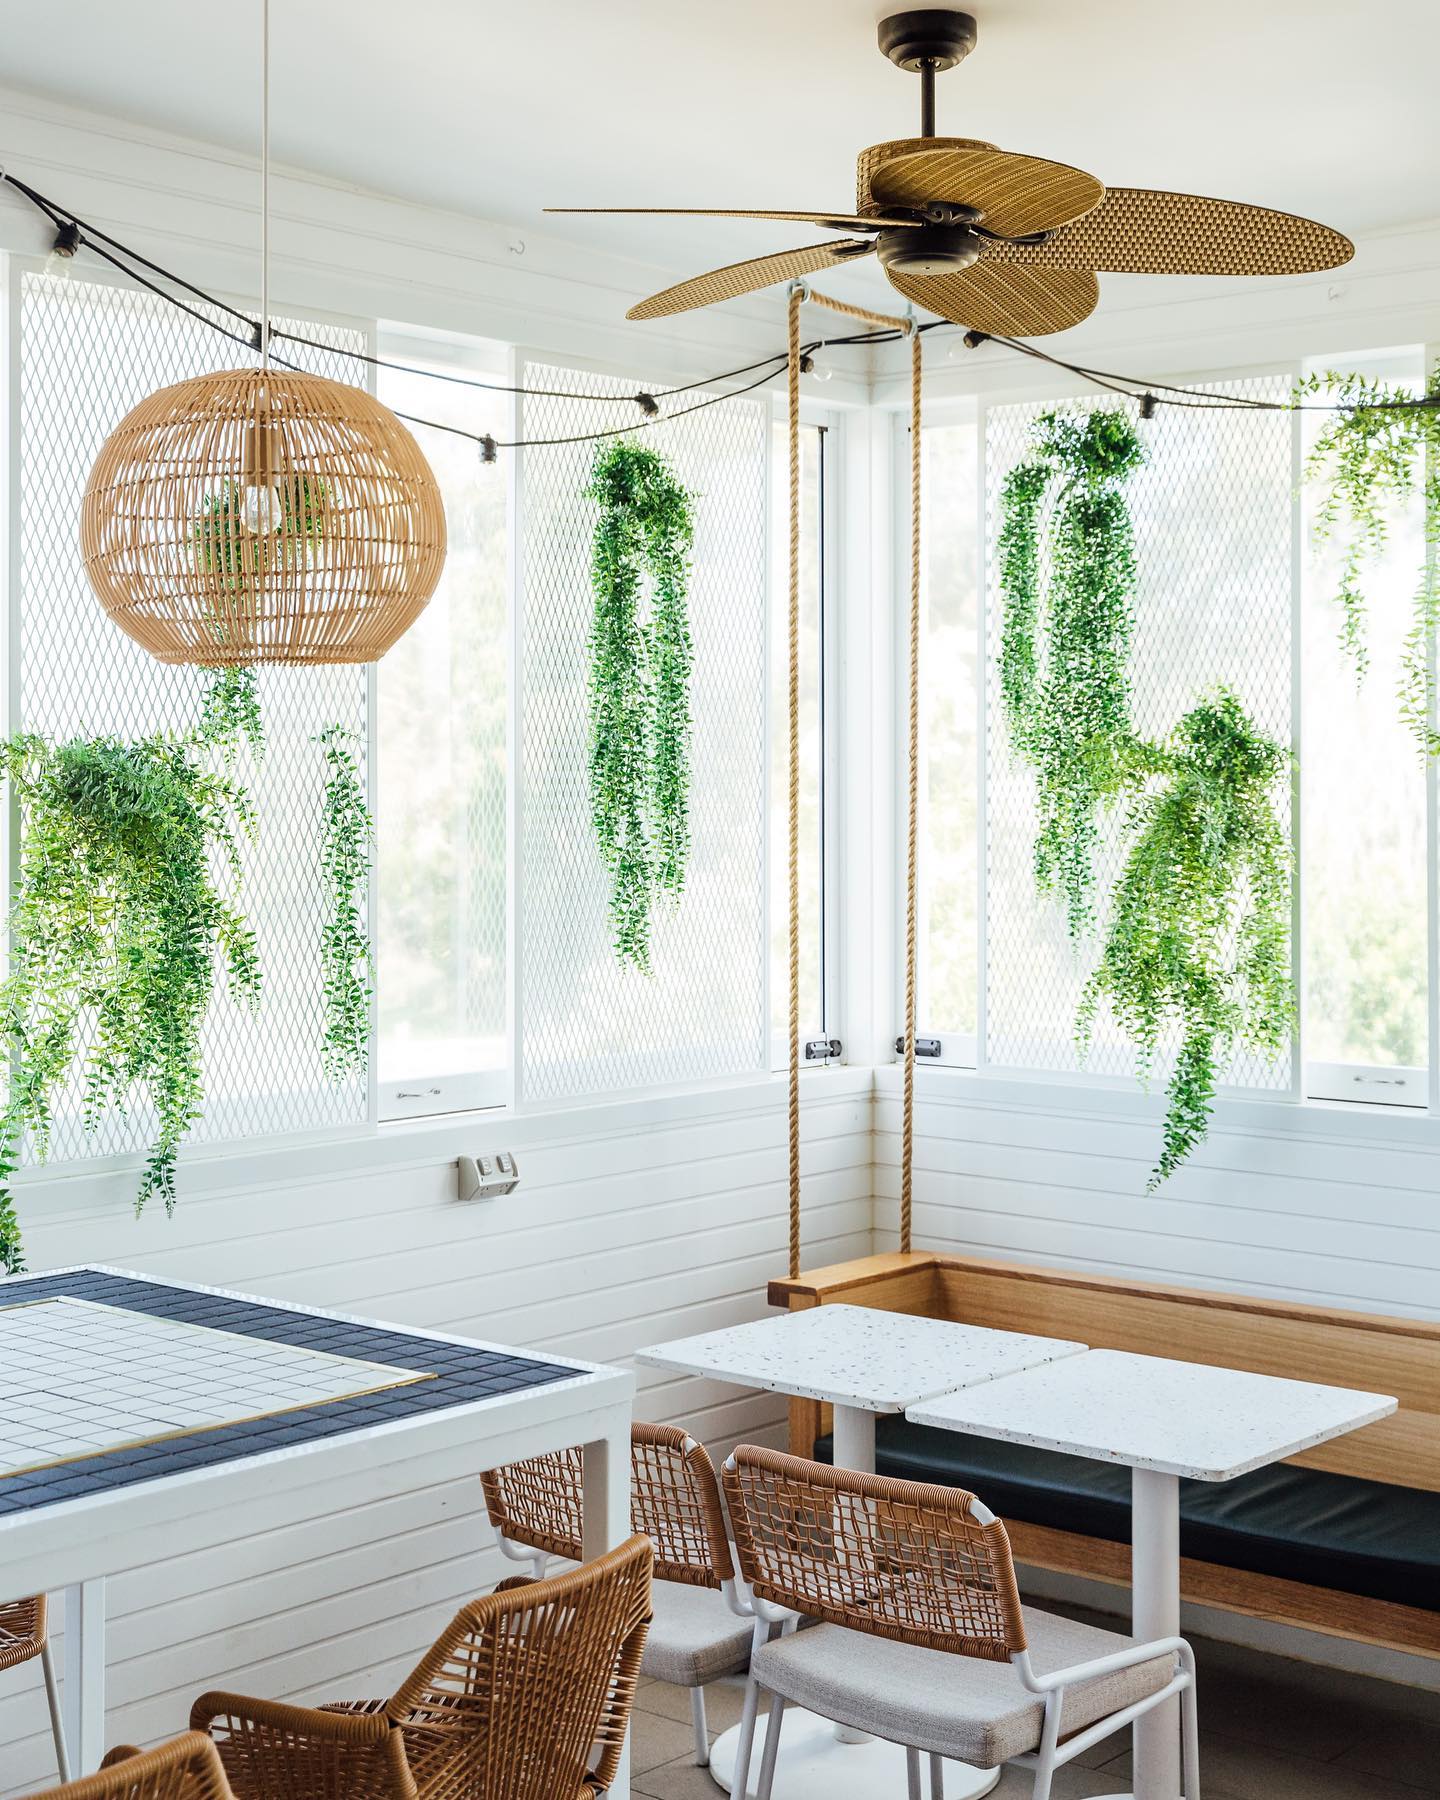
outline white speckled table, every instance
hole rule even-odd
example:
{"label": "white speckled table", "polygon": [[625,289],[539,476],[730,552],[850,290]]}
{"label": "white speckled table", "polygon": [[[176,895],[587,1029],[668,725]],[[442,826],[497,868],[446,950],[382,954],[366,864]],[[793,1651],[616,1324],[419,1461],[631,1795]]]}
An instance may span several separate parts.
{"label": "white speckled table", "polygon": [[[964,1389],[909,1405],[906,1416],[918,1423],[1130,1466],[1132,1473],[1132,1633],[1142,1641],[1174,1635],[1179,1631],[1179,1478],[1225,1481],[1388,1416],[1398,1405],[1390,1396],[1112,1350],[1091,1350],[1084,1355],[1028,1369],[981,1388]],[[1176,1800],[1180,1792],[1178,1716],[1173,1701],[1136,1721],[1133,1800]]]}
{"label": "white speckled table", "polygon": [[[876,1415],[903,1413],[912,1403],[1084,1352],[1084,1344],[833,1303],[638,1350],[638,1363],[832,1403],[834,1410],[834,1461],[839,1466],[874,1471]],[[777,1763],[776,1792],[796,1800],[824,1794],[827,1800],[868,1800],[905,1790],[905,1755],[897,1748],[792,1707],[788,1712]],[[944,1800],[971,1800],[995,1787],[1000,1773],[947,1762]],[[738,1730],[731,1730],[713,1745],[710,1767],[715,1780],[728,1790],[733,1776]],[[752,1758],[752,1782],[758,1781],[760,1756]]]}

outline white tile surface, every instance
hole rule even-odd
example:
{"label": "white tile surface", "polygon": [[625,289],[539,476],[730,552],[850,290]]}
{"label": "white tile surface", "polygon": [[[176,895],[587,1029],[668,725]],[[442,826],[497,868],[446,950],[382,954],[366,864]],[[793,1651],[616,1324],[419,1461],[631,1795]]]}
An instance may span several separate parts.
{"label": "white tile surface", "polygon": [[1083,1344],[840,1304],[829,1304],[702,1335],[643,1348],[635,1354],[640,1363],[877,1412],[900,1412],[915,1401],[1083,1352]]}
{"label": "white tile surface", "polygon": [[0,1476],[392,1386],[420,1378],[406,1370],[72,1298],[53,1298],[0,1308]]}
{"label": "white tile surface", "polygon": [[1393,1413],[1398,1403],[1390,1396],[1112,1350],[1091,1350],[1085,1355],[1018,1373],[986,1387],[955,1392],[908,1406],[907,1416],[917,1422],[1197,1479],[1221,1481],[1276,1461]]}

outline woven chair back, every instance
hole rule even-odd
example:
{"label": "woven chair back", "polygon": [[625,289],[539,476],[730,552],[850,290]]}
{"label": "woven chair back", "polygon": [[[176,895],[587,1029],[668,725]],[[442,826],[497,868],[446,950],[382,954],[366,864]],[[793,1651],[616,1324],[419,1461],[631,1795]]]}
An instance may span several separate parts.
{"label": "woven chair back", "polygon": [[1007,1534],[999,1520],[981,1525],[970,1510],[975,1497],[967,1492],[832,1468],[759,1447],[741,1446],[727,1465],[724,1480],[741,1574],[761,1598],[852,1629],[929,1648],[1001,1662],[1026,1646],[1023,1619]]}
{"label": "woven chair back", "polygon": [[651,1545],[638,1534],[617,1549],[552,1579],[511,1584],[464,1607],[385,1707],[401,1731],[410,1768],[423,1800],[567,1800],[609,1788],[617,1772],[650,1616]]}
{"label": "woven chair back", "polygon": [[143,1752],[127,1748],[112,1751],[98,1773],[45,1791],[33,1800],[235,1800],[213,1742],[201,1732],[188,1732],[152,1750]]}
{"label": "woven chair back", "polygon": [[[655,1578],[718,1590],[734,1573],[717,1475],[706,1451],[678,1427],[640,1423],[632,1425],[631,1528],[649,1537],[655,1551]],[[575,1561],[582,1557],[583,1477],[578,1448],[507,1465],[481,1475],[490,1522],[511,1542]]]}

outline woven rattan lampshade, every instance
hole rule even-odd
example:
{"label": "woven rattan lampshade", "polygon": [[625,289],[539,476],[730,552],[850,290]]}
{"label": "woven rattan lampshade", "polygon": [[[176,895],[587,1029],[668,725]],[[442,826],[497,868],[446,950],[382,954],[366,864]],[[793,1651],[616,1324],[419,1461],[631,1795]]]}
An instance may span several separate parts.
{"label": "woven rattan lampshade", "polygon": [[109,617],[162,662],[203,665],[364,663],[380,657],[416,619],[437,586],[447,546],[443,502],[436,480],[411,432],[365,391],[320,377],[271,368],[222,371],[157,391],[134,408],[111,433],[91,470],[82,503],[81,547],[88,578]]}

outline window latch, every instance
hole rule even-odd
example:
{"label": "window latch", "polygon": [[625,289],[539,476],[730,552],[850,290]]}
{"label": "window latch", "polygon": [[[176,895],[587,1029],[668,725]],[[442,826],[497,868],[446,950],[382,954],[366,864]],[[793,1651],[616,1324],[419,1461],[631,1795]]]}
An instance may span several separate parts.
{"label": "window latch", "polygon": [[[915,1053],[917,1058],[938,1059],[941,1055],[941,1039],[933,1037],[917,1037],[915,1041]],[[905,1039],[903,1035],[896,1037],[894,1046],[896,1055],[903,1056],[905,1051]]]}
{"label": "window latch", "polygon": [[837,1059],[842,1055],[842,1041],[837,1037],[821,1037],[805,1041],[804,1056],[807,1061],[825,1061]]}

